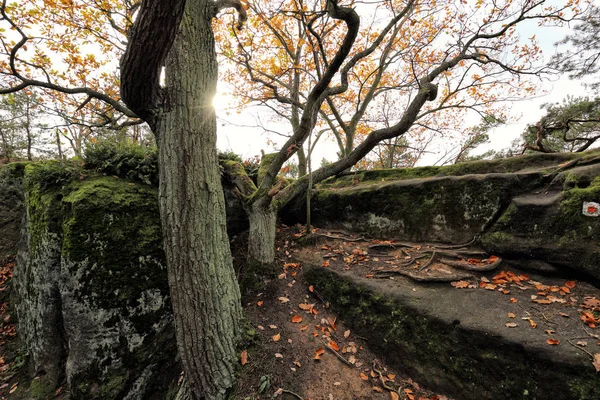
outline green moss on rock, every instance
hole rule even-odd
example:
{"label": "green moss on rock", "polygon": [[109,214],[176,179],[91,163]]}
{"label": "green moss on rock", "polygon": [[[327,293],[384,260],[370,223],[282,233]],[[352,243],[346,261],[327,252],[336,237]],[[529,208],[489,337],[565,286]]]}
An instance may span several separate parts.
{"label": "green moss on rock", "polygon": [[[37,163],[25,167],[25,184],[28,234],[27,249],[15,273],[20,304],[19,327],[29,345],[34,370],[40,370],[46,373],[39,383],[39,387],[57,387],[59,376],[66,376],[72,398],[107,399],[132,398],[162,398],[177,375],[175,342],[159,219],[156,188],[111,177],[92,175],[84,176],[54,163]],[[47,349],[57,348],[53,358]]]}

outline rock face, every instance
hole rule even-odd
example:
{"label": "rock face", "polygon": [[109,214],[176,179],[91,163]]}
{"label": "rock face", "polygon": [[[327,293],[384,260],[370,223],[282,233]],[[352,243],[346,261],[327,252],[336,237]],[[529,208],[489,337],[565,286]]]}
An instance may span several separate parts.
{"label": "rock face", "polygon": [[562,267],[570,267],[600,279],[600,217],[594,204],[600,203],[600,165],[595,164],[574,168],[561,173],[554,178],[553,182],[540,190],[530,192],[513,198],[506,210],[494,225],[482,236],[481,241],[487,251],[513,258],[523,258],[543,260]]}
{"label": "rock face", "polygon": [[[600,159],[598,151],[577,154],[545,154],[524,156],[503,160],[459,164],[447,167],[428,167],[408,169],[359,172],[339,179],[327,181],[317,187],[312,200],[312,217],[315,225],[327,229],[345,229],[370,235],[377,238],[391,238],[400,240],[463,243],[475,238],[488,252],[509,258],[537,260],[562,267],[569,267],[600,279],[600,217],[583,215],[584,203],[600,203]],[[289,223],[304,220],[305,210],[304,198],[284,210],[284,219]]]}
{"label": "rock face", "polygon": [[175,343],[166,272],[162,250],[156,188],[124,181],[117,178],[100,176],[76,179],[68,171],[51,163],[28,165],[25,169],[24,179],[26,214],[26,241],[19,255],[14,281],[17,300],[18,331],[29,352],[32,375],[40,379],[33,379],[30,391],[34,398],[44,398],[55,391],[65,377],[72,399],[164,399],[177,372]]}

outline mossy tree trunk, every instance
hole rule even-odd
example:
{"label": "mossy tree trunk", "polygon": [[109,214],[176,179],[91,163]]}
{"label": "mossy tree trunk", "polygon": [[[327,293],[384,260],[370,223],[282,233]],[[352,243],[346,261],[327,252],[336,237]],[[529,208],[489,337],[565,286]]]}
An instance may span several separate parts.
{"label": "mossy tree trunk", "polygon": [[[212,100],[216,91],[217,69],[211,20],[215,13],[214,3],[206,0],[177,0],[172,2],[143,1],[136,24],[133,28],[128,49],[121,64],[123,77],[122,94],[129,106],[148,121],[156,135],[159,149],[159,202],[170,289],[174,312],[178,348],[185,373],[186,390],[180,391],[183,399],[224,399],[234,383],[234,366],[237,360],[236,348],[241,310],[240,294],[233,269],[225,220],[225,208],[216,151],[216,121]],[[163,61],[165,68],[165,87],[157,86]],[[166,56],[165,45],[170,51]]]}

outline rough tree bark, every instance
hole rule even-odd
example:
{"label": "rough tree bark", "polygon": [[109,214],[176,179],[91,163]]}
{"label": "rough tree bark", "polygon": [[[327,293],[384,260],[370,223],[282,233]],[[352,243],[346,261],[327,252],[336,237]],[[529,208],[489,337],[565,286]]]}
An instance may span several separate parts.
{"label": "rough tree bark", "polygon": [[[241,311],[240,295],[233,269],[225,221],[225,210],[216,151],[216,121],[212,100],[216,90],[217,68],[211,22],[215,12],[215,3],[204,0],[149,1],[145,0],[131,35],[129,47],[122,61],[122,92],[125,102],[148,121],[156,136],[159,149],[159,203],[171,294],[174,312],[178,347],[185,373],[186,386],[179,397],[183,399],[224,399],[235,381],[234,369]],[[165,88],[157,86],[163,60],[165,67]],[[168,57],[164,48],[152,48],[157,44],[170,47]],[[182,16],[181,3],[186,5]]]}
{"label": "rough tree bark", "polygon": [[273,263],[275,256],[276,222],[277,218],[277,211],[267,199],[264,198],[252,203],[248,207],[247,213],[249,220],[249,230],[248,255],[250,260],[263,264],[268,264]]}

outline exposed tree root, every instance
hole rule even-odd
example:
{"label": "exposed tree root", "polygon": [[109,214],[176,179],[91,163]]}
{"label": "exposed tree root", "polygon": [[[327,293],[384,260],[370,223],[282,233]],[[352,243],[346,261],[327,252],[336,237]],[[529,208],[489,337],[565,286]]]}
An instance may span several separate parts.
{"label": "exposed tree root", "polygon": [[430,259],[424,264],[418,268],[418,271],[420,271],[424,270],[430,266],[434,261],[436,258],[436,250],[434,250],[432,254]]}
{"label": "exposed tree root", "polygon": [[474,244],[477,239],[477,237],[473,237],[469,242],[463,244],[451,245],[446,245],[436,246],[436,248],[441,249],[451,250],[452,249],[460,249],[465,248],[473,244]]}
{"label": "exposed tree root", "polygon": [[369,251],[370,250],[389,249],[407,248],[411,248],[414,246],[406,243],[377,243],[379,244],[375,244],[368,246]]}
{"label": "exposed tree root", "polygon": [[498,258],[497,260],[491,263],[487,264],[471,264],[463,262],[450,260],[446,259],[441,259],[440,262],[446,265],[456,268],[469,271],[482,272],[490,271],[495,269],[502,263],[502,259]]}
{"label": "exposed tree root", "polygon": [[416,271],[396,270],[381,270],[383,271],[378,271],[374,274],[373,278],[380,279],[384,279],[394,275],[400,275],[405,276],[415,281],[420,282],[451,282],[464,279],[472,278],[473,275],[466,273],[458,273],[450,275],[442,276],[425,276],[420,274]]}
{"label": "exposed tree root", "polygon": [[317,236],[319,236],[337,240],[345,241],[349,242],[368,241],[368,240],[363,237],[355,238],[349,238],[337,236],[330,235],[326,234],[316,233]]}

